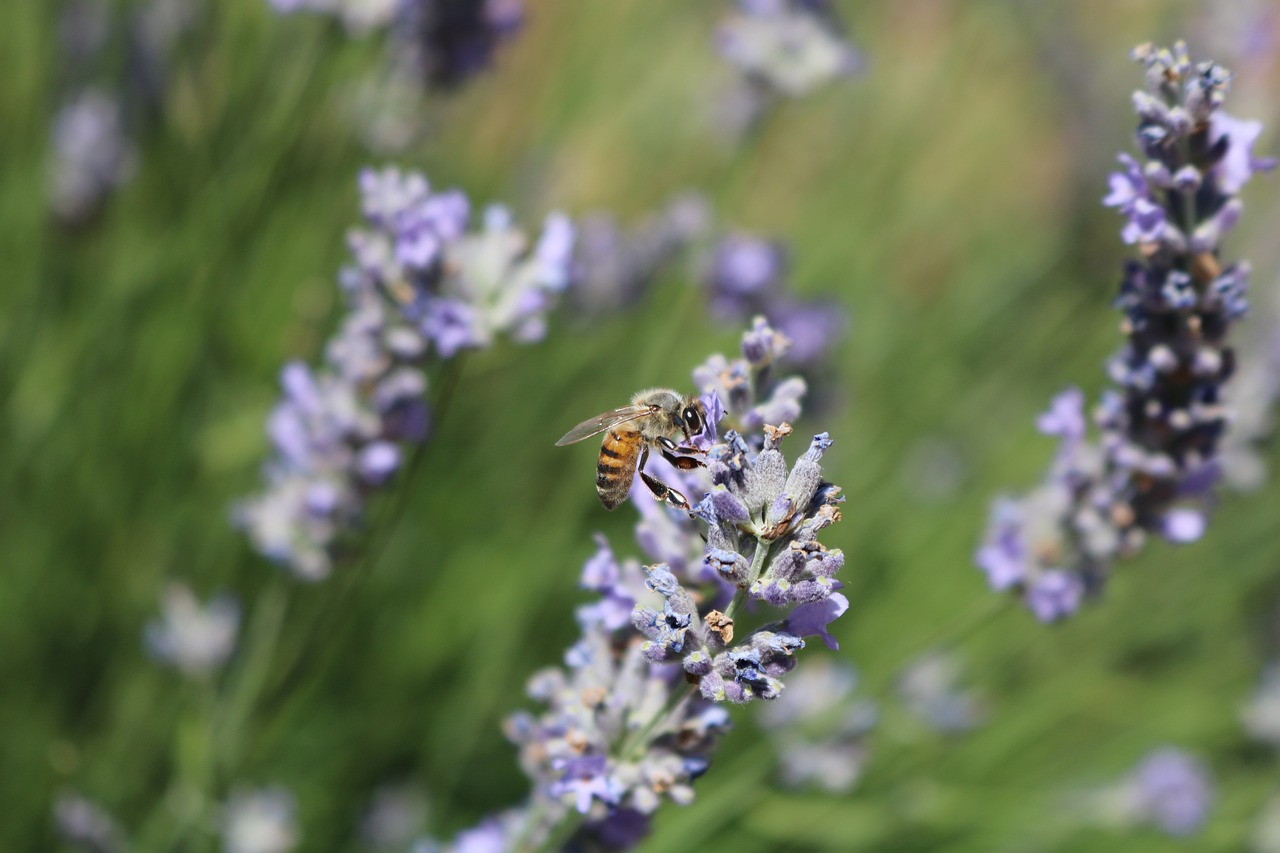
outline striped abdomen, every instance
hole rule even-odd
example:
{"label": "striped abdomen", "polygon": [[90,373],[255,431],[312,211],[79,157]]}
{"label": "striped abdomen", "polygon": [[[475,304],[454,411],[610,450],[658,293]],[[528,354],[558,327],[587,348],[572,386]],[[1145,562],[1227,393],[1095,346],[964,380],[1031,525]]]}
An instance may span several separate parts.
{"label": "striped abdomen", "polygon": [[635,475],[638,458],[645,443],[639,431],[611,429],[605,434],[598,459],[596,479],[597,492],[602,503],[608,510],[612,510],[625,500]]}

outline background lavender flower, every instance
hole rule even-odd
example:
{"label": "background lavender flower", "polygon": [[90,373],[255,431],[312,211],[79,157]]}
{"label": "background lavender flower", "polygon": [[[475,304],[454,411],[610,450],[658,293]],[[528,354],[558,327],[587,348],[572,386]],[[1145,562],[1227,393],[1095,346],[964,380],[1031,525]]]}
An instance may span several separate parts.
{"label": "background lavender flower", "polygon": [[75,848],[93,853],[118,853],[127,849],[128,843],[125,833],[116,820],[94,802],[76,793],[64,793],[58,797],[54,805],[54,824],[62,840]]}
{"label": "background lavender flower", "polygon": [[1152,823],[1167,834],[1174,836],[1189,835],[1199,830],[1209,816],[1213,798],[1212,783],[1207,769],[1202,763],[1180,750],[1172,748],[1165,748],[1153,752],[1141,761],[1126,784],[1135,820]]}
{"label": "background lavender flower", "polygon": [[395,66],[400,74],[421,79],[426,84],[438,87],[452,87],[460,84],[489,67],[497,47],[518,32],[524,21],[524,0],[415,0],[400,4],[390,36]]}
{"label": "background lavender flower", "polygon": [[277,13],[288,14],[304,11],[338,17],[350,33],[357,35],[386,28],[390,63],[396,77],[416,80],[419,86],[445,88],[459,85],[490,66],[496,47],[520,29],[524,21],[524,0],[330,0],[267,0]]}
{"label": "background lavender flower", "polygon": [[288,791],[278,786],[253,790],[241,789],[232,793],[225,806],[219,821],[224,853],[285,853],[295,847],[299,839],[295,818],[295,801]]}
{"label": "background lavender flower", "polygon": [[703,279],[708,289],[711,311],[722,319],[741,321],[758,314],[766,317],[772,325],[792,342],[787,354],[791,362],[807,365],[827,354],[849,324],[841,308],[829,301],[802,302],[787,294],[787,281],[790,266],[787,251],[781,243],[739,232],[726,235],[714,246]]}
{"label": "background lavender flower", "polygon": [[1252,695],[1243,709],[1241,716],[1244,729],[1251,738],[1275,746],[1280,746],[1280,668],[1273,664],[1264,670]]}
{"label": "background lavender flower", "polygon": [[1259,296],[1254,308],[1259,315],[1252,329],[1254,334],[1241,342],[1239,369],[1225,395],[1232,412],[1231,428],[1223,437],[1221,449],[1222,471],[1224,482],[1233,489],[1252,492],[1261,488],[1268,478],[1268,465],[1265,452],[1267,443],[1274,433],[1280,396],[1280,290],[1274,283]]}
{"label": "background lavender flower", "polygon": [[121,104],[110,94],[102,90],[88,89],[79,93],[60,110],[54,124],[52,135],[53,157],[50,188],[52,209],[58,218],[69,223],[81,222],[93,216],[110,193],[127,183],[135,172],[137,159],[133,144],[126,136]]}
{"label": "background lavender flower", "polygon": [[1226,334],[1247,309],[1248,264],[1223,265],[1219,255],[1221,240],[1238,220],[1242,206],[1235,194],[1253,173],[1273,166],[1252,154],[1257,127],[1227,118],[1220,110],[1231,75],[1213,62],[1193,65],[1183,43],[1169,51],[1140,46],[1134,54],[1147,70],[1147,88],[1133,95],[1140,121],[1137,137],[1146,165],[1124,154],[1105,201],[1127,217],[1122,239],[1140,246],[1143,259],[1127,262],[1116,304],[1123,312],[1127,344],[1109,361],[1108,372],[1116,386],[1105,393],[1093,416],[1101,436],[1096,444],[1087,441],[1083,396],[1077,390],[1061,394],[1039,424],[1042,431],[1060,438],[1060,449],[1045,483],[1021,501],[1000,500],[976,560],[996,589],[1015,589],[1040,621],[1054,621],[1073,614],[1086,596],[1099,590],[1116,558],[1136,553],[1149,531],[1179,543],[1200,537],[1219,466],[1218,444],[1230,418],[1221,393],[1236,364]]}
{"label": "background lavender flower", "polygon": [[240,616],[240,607],[233,597],[222,595],[214,598],[203,608],[189,588],[181,584],[171,584],[165,592],[161,617],[146,625],[145,638],[148,649],[152,655],[189,675],[205,675],[220,666],[230,655],[234,647]]}
{"label": "background lavender flower", "polygon": [[932,729],[943,734],[958,734],[972,729],[981,724],[987,713],[977,691],[962,689],[963,668],[956,656],[940,651],[934,651],[925,654],[908,665],[899,676],[896,685],[898,695],[906,709]]}
{"label": "background lavender flower", "polygon": [[869,733],[877,722],[878,712],[874,702],[854,697],[859,677],[850,665],[824,660],[812,661],[788,679],[787,689],[776,701],[759,706],[758,719],[767,736],[772,740],[778,758],[781,781],[789,787],[815,786],[838,795],[852,790],[861,776],[869,754]]}
{"label": "background lavender flower", "polygon": [[333,16],[339,18],[348,31],[354,35],[364,34],[372,30],[387,26],[394,20],[397,8],[401,4],[394,0],[267,0],[272,7],[278,14],[290,14],[304,11]]}
{"label": "background lavender flower", "polygon": [[323,363],[315,369],[294,361],[281,372],[284,396],[269,418],[268,429],[275,455],[264,467],[265,491],[238,504],[233,516],[263,554],[287,566],[298,577],[313,580],[328,576],[337,539],[360,524],[369,494],[387,483],[404,462],[404,444],[424,441],[428,425],[426,365],[430,359],[450,359],[464,350],[491,346],[501,333],[520,341],[538,340],[545,331],[544,314],[570,281],[574,230],[566,218],[553,213],[538,241],[532,246],[501,206],[487,209],[482,230],[469,232],[470,202],[459,191],[433,192],[425,176],[391,168],[361,172],[362,207],[367,228],[352,230],[348,239],[354,260],[339,276],[348,311],[325,349]]}
{"label": "background lavender flower", "polygon": [[428,799],[422,788],[410,783],[380,786],[374,793],[360,821],[359,834],[363,843],[372,849],[402,851],[407,850],[420,833],[429,813]]}
{"label": "background lavender flower", "polygon": [[711,227],[711,213],[706,199],[695,193],[684,193],[675,197],[660,209],[630,228],[623,228],[609,212],[596,212],[578,220],[577,265],[578,286],[573,289],[572,303],[576,311],[591,317],[620,310],[634,304],[651,284],[688,246],[701,238]]}
{"label": "background lavender flower", "polygon": [[768,92],[793,97],[802,96],[835,79],[855,72],[862,65],[859,55],[844,39],[833,9],[826,0],[738,0],[735,10],[721,25],[715,36],[718,52],[753,84]]}

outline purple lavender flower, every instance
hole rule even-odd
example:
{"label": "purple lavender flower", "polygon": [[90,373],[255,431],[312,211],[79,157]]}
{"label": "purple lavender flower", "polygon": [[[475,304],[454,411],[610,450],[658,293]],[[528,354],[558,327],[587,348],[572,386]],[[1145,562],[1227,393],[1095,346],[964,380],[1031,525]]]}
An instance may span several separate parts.
{"label": "purple lavender flower", "polygon": [[960,688],[963,670],[960,662],[949,654],[935,651],[922,656],[905,668],[897,679],[897,692],[908,710],[932,729],[943,734],[957,734],[973,729],[981,723],[985,713],[982,700],[975,692]]}
{"label": "purple lavender flower", "polygon": [[590,317],[622,309],[634,303],[663,270],[710,227],[711,214],[706,200],[695,193],[686,193],[676,197],[661,209],[632,228],[622,229],[610,214],[598,213],[580,219],[576,263],[577,283],[571,299],[576,310]]}
{"label": "purple lavender flower", "polygon": [[[749,393],[744,408],[722,407],[713,387],[703,392],[708,422],[693,443],[707,459],[706,470],[681,472],[652,460],[653,471],[680,484],[699,503],[692,516],[640,495],[637,537],[646,553],[671,559],[645,566],[632,559],[619,560],[603,537],[582,570],[582,586],[600,594],[598,600],[577,609],[582,638],[565,654],[564,667],[544,670],[530,680],[527,693],[546,708],[540,713],[519,712],[506,720],[506,734],[520,749],[520,764],[534,785],[528,802],[482,829],[492,850],[542,844],[559,822],[575,812],[583,817],[573,843],[632,847],[647,833],[650,816],[665,800],[684,805],[693,800],[693,781],[708,769],[713,746],[730,725],[725,704],[774,699],[787,693],[788,677],[808,636],[818,636],[835,648],[828,626],[848,608],[835,577],[845,558],[817,540],[820,532],[839,519],[840,489],[822,480],[821,460],[832,441],[823,433],[789,466],[779,447],[792,430],[786,422],[739,434],[740,418],[760,411]],[[769,377],[787,341],[761,320],[744,337],[740,370],[749,389],[772,397],[775,383]],[[823,778],[844,779],[849,769],[831,766]],[[856,752],[861,749],[847,729],[838,734]]]}
{"label": "purple lavender flower", "polygon": [[792,97],[802,96],[837,78],[855,73],[861,65],[861,58],[845,39],[830,4],[824,0],[739,0],[736,11],[723,22],[716,34],[716,46],[720,54],[729,62],[754,86],[769,93]]}
{"label": "purple lavender flower", "polygon": [[807,390],[806,382],[797,375],[774,381],[774,364],[791,350],[791,341],[770,325],[764,317],[755,317],[752,329],[743,337],[742,358],[731,361],[721,354],[714,355],[693,371],[693,380],[703,395],[715,394],[722,405],[730,422],[743,431],[758,431],[765,424],[780,424],[794,420],[800,413],[801,401]]}
{"label": "purple lavender flower", "polygon": [[183,584],[173,584],[164,593],[162,618],[148,623],[145,633],[146,644],[152,655],[190,675],[205,675],[217,668],[229,657],[234,647],[240,616],[240,605],[230,596],[224,595],[213,598],[206,607],[201,607],[191,590]]}
{"label": "purple lavender flower", "polygon": [[1251,175],[1275,165],[1252,154],[1259,126],[1227,117],[1220,111],[1231,75],[1213,62],[1193,65],[1181,42],[1170,51],[1141,46],[1134,55],[1146,68],[1147,88],[1133,96],[1139,119],[1137,140],[1146,162],[1121,154],[1124,170],[1111,176],[1111,191],[1103,201],[1126,217],[1123,239],[1141,246],[1142,259],[1127,262],[1116,305],[1123,313],[1127,343],[1107,365],[1113,383],[1092,415],[1101,437],[1088,440],[1081,393],[1073,390],[1059,396],[1040,422],[1041,430],[1061,440],[1046,482],[1023,498],[997,501],[984,543],[975,558],[995,589],[1017,591],[1038,619],[1049,623],[1073,614],[1087,596],[1100,590],[1116,559],[1137,553],[1150,532],[1176,543],[1194,541],[1203,534],[1219,466],[1219,443],[1231,416],[1223,400],[1224,385],[1235,371],[1235,358],[1226,335],[1246,310],[1247,263],[1223,265],[1219,242],[1239,218],[1242,207],[1236,194]]}
{"label": "purple lavender flower", "polygon": [[486,210],[483,231],[468,231],[471,205],[459,191],[435,192],[423,175],[392,168],[362,171],[359,181],[366,227],[348,234],[354,262],[339,275],[348,311],[325,348],[323,364],[314,368],[294,361],[281,372],[282,397],[268,420],[268,431],[276,455],[264,468],[265,491],[241,503],[233,514],[261,552],[305,579],[321,579],[329,574],[337,538],[359,526],[369,494],[391,481],[406,459],[402,445],[425,440],[429,423],[426,367],[431,359],[450,359],[464,350],[490,346],[503,334],[519,341],[537,341],[545,331],[544,315],[570,281],[574,230],[566,218],[552,213],[542,236],[533,245],[502,207]]}
{"label": "purple lavender flower", "polygon": [[414,841],[427,817],[429,808],[427,796],[420,787],[411,783],[381,786],[374,793],[360,821],[359,834],[363,843],[376,850],[403,851]]}
{"label": "purple lavender flower", "polygon": [[839,306],[833,303],[799,301],[785,294],[790,264],[783,244],[742,233],[731,233],[720,240],[714,248],[703,276],[712,312],[723,319],[740,321],[756,315],[764,315],[773,327],[792,342],[787,355],[793,363],[808,364],[825,355],[846,329],[847,319]]}
{"label": "purple lavender flower", "polygon": [[1207,819],[1212,805],[1213,791],[1208,769],[1200,762],[1179,749],[1163,748],[1152,753],[1142,760],[1131,776],[1128,785],[1132,814],[1136,820],[1153,824],[1168,835],[1185,836],[1197,832]]}
{"label": "purple lavender flower", "polygon": [[878,710],[870,701],[856,698],[857,672],[849,665],[828,660],[815,660],[789,678],[786,691],[775,701],[762,705],[757,714],[762,728],[773,743],[778,757],[781,782],[789,787],[816,786],[830,793],[839,794],[851,791],[861,776],[869,754],[868,734],[877,722]]}
{"label": "purple lavender flower", "polygon": [[254,790],[241,789],[233,792],[222,810],[219,823],[225,853],[286,853],[297,845],[298,837],[295,816],[296,807],[292,795],[284,788],[272,787]]}
{"label": "purple lavender flower", "polygon": [[95,214],[107,196],[130,180],[136,168],[136,156],[133,144],[127,137],[120,103],[104,90],[84,90],[60,110],[53,126],[53,159],[50,189],[53,211],[60,220],[70,223],[82,222]]}
{"label": "purple lavender flower", "polygon": [[391,64],[397,77],[417,79],[422,87],[451,88],[465,82],[491,65],[496,48],[521,28],[524,18],[524,0],[267,0],[278,14],[290,14],[303,11],[338,16],[351,34],[358,35],[380,29],[389,29]]}
{"label": "purple lavender flower", "polygon": [[1246,732],[1252,739],[1280,747],[1280,665],[1273,663],[1264,670],[1254,691],[1241,713],[1242,724]]}
{"label": "purple lavender flower", "polygon": [[129,847],[125,833],[116,820],[97,804],[81,795],[74,793],[65,793],[58,796],[54,805],[54,823],[59,836],[68,844],[87,853],[119,853]]}
{"label": "purple lavender flower", "polygon": [[393,22],[391,40],[395,64],[401,73],[411,74],[432,87],[451,88],[461,84],[490,67],[496,49],[520,29],[524,21],[524,0],[409,0],[400,4]]}

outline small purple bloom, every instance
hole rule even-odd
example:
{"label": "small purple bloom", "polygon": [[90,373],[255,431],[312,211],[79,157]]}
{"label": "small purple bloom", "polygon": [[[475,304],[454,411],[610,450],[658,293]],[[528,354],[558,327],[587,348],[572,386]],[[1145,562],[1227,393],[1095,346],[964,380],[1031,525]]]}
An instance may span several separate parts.
{"label": "small purple bloom", "polygon": [[801,637],[819,636],[827,647],[833,651],[839,648],[837,639],[827,631],[827,626],[847,610],[849,603],[847,598],[838,592],[819,601],[798,605],[787,619],[787,630]]}
{"label": "small purple bloom", "polygon": [[1008,589],[1024,580],[1026,573],[1026,546],[1023,538],[1020,506],[1017,502],[1007,499],[998,499],[992,509],[992,518],[988,527],[987,538],[974,557],[975,561],[986,574],[993,590],[999,591]]}
{"label": "small purple bloom", "polygon": [[1232,195],[1237,194],[1255,173],[1268,172],[1275,168],[1277,162],[1275,158],[1259,158],[1254,155],[1253,148],[1263,128],[1261,121],[1237,119],[1221,111],[1216,111],[1211,117],[1210,134],[1215,143],[1226,136],[1227,148],[1222,160],[1215,169],[1221,190]]}
{"label": "small purple bloom", "polygon": [[1208,524],[1205,515],[1202,511],[1186,508],[1175,508],[1167,512],[1162,523],[1161,531],[1169,541],[1179,543],[1187,543],[1196,541],[1202,537]]}
{"label": "small purple bloom", "polygon": [[1135,770],[1132,779],[1137,813],[1171,836],[1186,836],[1198,831],[1207,819],[1213,800],[1212,783],[1207,769],[1203,764],[1182,751],[1174,748],[1163,748],[1147,756]]}
{"label": "small purple bloom", "polygon": [[1039,621],[1047,623],[1054,622],[1074,614],[1081,604],[1084,594],[1084,586],[1078,575],[1062,571],[1053,570],[1044,572],[1030,581],[1027,585],[1025,597],[1028,606]]}
{"label": "small purple bloom", "polygon": [[1122,233],[1123,240],[1130,244],[1158,239],[1163,231],[1165,220],[1164,210],[1153,201],[1145,178],[1139,165],[1129,154],[1121,153],[1118,158],[1125,168],[1122,172],[1113,173],[1110,179],[1111,193],[1102,201],[1105,205],[1115,207],[1129,219]]}
{"label": "small purple bloom", "polygon": [[1040,431],[1046,435],[1059,437],[1068,442],[1078,442],[1086,436],[1086,422],[1084,414],[1084,394],[1077,388],[1070,388],[1056,396],[1053,400],[1050,409],[1039,417],[1037,424]]}

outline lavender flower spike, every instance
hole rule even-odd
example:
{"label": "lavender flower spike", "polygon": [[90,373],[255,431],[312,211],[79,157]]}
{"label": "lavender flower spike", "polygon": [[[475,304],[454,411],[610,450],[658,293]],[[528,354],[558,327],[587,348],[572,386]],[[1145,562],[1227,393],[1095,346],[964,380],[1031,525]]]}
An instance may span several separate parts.
{"label": "lavender flower spike", "polygon": [[215,598],[203,609],[189,588],[180,584],[173,584],[165,592],[162,618],[147,624],[145,635],[147,647],[155,657],[190,675],[203,675],[217,668],[228,658],[234,647],[240,616],[239,604],[226,594]]}
{"label": "lavender flower spike", "polygon": [[272,787],[258,790],[240,790],[233,792],[224,808],[219,821],[225,853],[286,853],[296,846],[298,838],[295,816],[296,806],[292,795],[284,788]]}
{"label": "lavender flower spike", "polygon": [[435,191],[424,175],[392,168],[362,171],[359,181],[365,225],[347,236],[354,261],[339,274],[347,312],[325,349],[320,367],[293,361],[281,372],[282,397],[267,422],[274,455],[264,467],[265,489],[237,506],[233,515],[259,551],[305,580],[326,578],[338,539],[359,527],[369,495],[390,481],[403,464],[406,445],[424,441],[428,431],[427,368],[464,350],[492,346],[500,336],[531,342],[544,334],[546,313],[571,282],[574,229],[565,217],[552,213],[540,238],[531,242],[502,207],[490,207],[481,231],[470,230],[471,204],[459,190]]}
{"label": "lavender flower spike", "polygon": [[1192,65],[1184,43],[1165,51],[1142,45],[1133,54],[1146,68],[1147,87],[1133,96],[1139,118],[1137,143],[1145,162],[1123,153],[1104,202],[1126,217],[1121,239],[1138,246],[1140,258],[1127,261],[1115,305],[1124,313],[1125,344],[1109,363],[1110,387],[1092,413],[1099,438],[1089,441],[1083,394],[1073,390],[1060,395],[1040,422],[1041,431],[1059,437],[1060,448],[1045,482],[1021,498],[997,501],[984,543],[974,558],[996,590],[1015,590],[1040,621],[1052,622],[1069,616],[1102,587],[1116,560],[1136,553],[1152,532],[1178,544],[1201,537],[1221,464],[1219,445],[1232,415],[1224,402],[1224,386],[1237,370],[1228,332],[1247,311],[1248,263],[1221,260],[1221,239],[1237,223],[1243,208],[1237,194],[1251,176],[1276,164],[1252,154],[1260,125],[1231,118],[1221,111],[1232,75],[1211,61]]}
{"label": "lavender flower spike", "polygon": [[834,12],[827,0],[738,0],[736,12],[722,24],[716,35],[716,45],[722,56],[731,63],[751,82],[767,91],[791,97],[803,96],[830,81],[857,71],[861,64],[861,57],[844,39]]}
{"label": "lavender flower spike", "polygon": [[[744,424],[761,413],[756,398],[771,399],[791,380],[771,378],[787,341],[761,320],[743,338],[744,359],[712,358],[742,385],[729,404],[721,406],[715,373],[703,391],[708,423],[691,444],[707,459],[705,470],[669,472],[698,504],[694,516],[656,504],[649,495],[632,493],[644,508],[637,532],[642,549],[670,556],[670,561],[645,566],[635,559],[618,559],[603,538],[582,570],[582,586],[599,594],[599,599],[576,610],[582,637],[565,655],[563,668],[546,669],[529,680],[528,692],[545,710],[517,713],[506,721],[506,734],[520,750],[520,764],[534,786],[527,802],[455,838],[455,849],[520,849],[548,842],[563,820],[578,820],[568,847],[627,849],[646,835],[651,815],[666,801],[684,805],[694,800],[693,782],[710,767],[710,753],[731,722],[727,705],[781,697],[808,637],[817,636],[834,648],[829,624],[848,608],[835,575],[845,562],[842,553],[819,542],[819,534],[839,518],[840,489],[823,480],[822,459],[833,442],[824,432],[789,466],[780,447],[793,428],[784,423],[748,429]],[[838,736],[850,742],[855,763],[863,748],[844,727]],[[831,768],[832,778],[847,779],[849,768]]]}
{"label": "lavender flower spike", "polygon": [[112,192],[129,181],[136,169],[137,157],[133,144],[126,135],[123,110],[119,102],[106,92],[90,89],[81,92],[59,111],[53,126],[53,162],[50,191],[53,212],[61,221],[76,224],[92,217]]}

